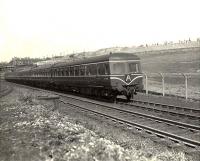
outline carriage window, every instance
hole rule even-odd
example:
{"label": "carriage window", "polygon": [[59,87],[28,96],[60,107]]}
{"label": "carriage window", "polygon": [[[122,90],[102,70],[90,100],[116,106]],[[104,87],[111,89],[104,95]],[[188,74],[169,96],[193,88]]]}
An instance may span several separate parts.
{"label": "carriage window", "polygon": [[85,66],[86,70],[85,68],[86,72],[86,75],[90,75],[89,66],[90,65],[87,65]]}
{"label": "carriage window", "polygon": [[82,65],[80,67],[80,75],[83,76],[85,75],[85,67],[86,66]]}
{"label": "carriage window", "polygon": [[108,75],[110,72],[109,68],[109,64],[107,63],[104,64],[105,71],[105,75]]}
{"label": "carriage window", "polygon": [[67,76],[69,76],[69,67],[66,67],[65,74]]}
{"label": "carriage window", "polygon": [[79,76],[79,66],[75,66],[75,76]]}
{"label": "carriage window", "polygon": [[128,72],[138,72],[138,64],[134,63],[129,63],[128,66]]}
{"label": "carriage window", "polygon": [[52,72],[52,77],[56,76],[55,75],[54,70],[50,71]]}
{"label": "carriage window", "polygon": [[60,70],[60,76],[63,76],[64,74],[63,70],[61,68]]}
{"label": "carriage window", "polygon": [[70,76],[74,76],[74,67],[70,67]]}
{"label": "carriage window", "polygon": [[64,76],[65,74],[64,69],[61,69],[61,76]]}
{"label": "carriage window", "polygon": [[60,71],[56,70],[56,76],[59,76],[59,72]]}
{"label": "carriage window", "polygon": [[105,75],[105,67],[103,63],[101,63],[97,65],[98,70],[98,74],[101,75]]}
{"label": "carriage window", "polygon": [[111,73],[114,74],[125,74],[126,69],[125,68],[125,63],[121,63],[115,62],[117,63],[111,63]]}
{"label": "carriage window", "polygon": [[95,64],[90,64],[89,67],[89,71],[90,75],[96,75],[97,73],[97,65]]}

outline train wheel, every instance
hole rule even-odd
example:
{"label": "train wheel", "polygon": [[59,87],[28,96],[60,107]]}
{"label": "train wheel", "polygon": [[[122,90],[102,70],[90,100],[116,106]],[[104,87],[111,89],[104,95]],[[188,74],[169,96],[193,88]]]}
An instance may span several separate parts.
{"label": "train wheel", "polygon": [[112,102],[116,103],[117,101],[117,94],[115,93],[114,92],[111,96]]}

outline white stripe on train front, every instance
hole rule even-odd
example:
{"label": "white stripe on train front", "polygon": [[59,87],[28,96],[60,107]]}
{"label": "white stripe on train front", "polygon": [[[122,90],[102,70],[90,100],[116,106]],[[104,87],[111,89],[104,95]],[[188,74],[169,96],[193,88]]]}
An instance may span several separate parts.
{"label": "white stripe on train front", "polygon": [[131,80],[132,81],[128,83],[126,82],[122,79],[118,77],[110,77],[110,79],[116,79],[121,81],[127,85],[129,85],[134,81],[139,78],[142,78],[144,76],[139,76],[135,77],[135,78]]}

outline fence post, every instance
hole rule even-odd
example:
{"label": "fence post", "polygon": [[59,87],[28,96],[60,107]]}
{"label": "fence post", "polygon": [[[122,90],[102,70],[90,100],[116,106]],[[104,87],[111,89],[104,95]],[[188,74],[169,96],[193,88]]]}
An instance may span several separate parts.
{"label": "fence post", "polygon": [[163,73],[158,73],[161,75],[162,81],[162,95],[165,96],[165,88],[164,75]]}
{"label": "fence post", "polygon": [[147,74],[144,73],[145,79],[145,83],[146,93],[148,96],[148,79]]}
{"label": "fence post", "polygon": [[188,78],[186,74],[182,73],[183,77],[184,75],[185,81],[185,97],[187,101],[188,98]]}

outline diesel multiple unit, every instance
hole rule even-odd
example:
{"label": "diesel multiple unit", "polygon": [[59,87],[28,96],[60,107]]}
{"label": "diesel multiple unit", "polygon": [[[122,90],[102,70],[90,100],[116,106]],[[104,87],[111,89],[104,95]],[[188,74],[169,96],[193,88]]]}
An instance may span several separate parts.
{"label": "diesel multiple unit", "polygon": [[86,95],[90,95],[100,97],[107,97],[115,99],[118,95],[122,95],[126,96],[129,101],[132,94],[143,89],[143,76],[141,70],[140,60],[138,56],[130,53],[110,53],[110,54],[89,58],[85,58],[80,60],[76,60],[68,62],[62,62],[51,65],[45,65],[21,71],[10,72],[5,75],[5,79],[8,81],[44,88],[55,89],[80,93]]}

